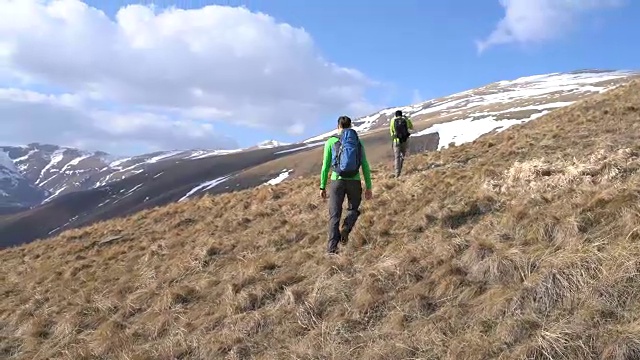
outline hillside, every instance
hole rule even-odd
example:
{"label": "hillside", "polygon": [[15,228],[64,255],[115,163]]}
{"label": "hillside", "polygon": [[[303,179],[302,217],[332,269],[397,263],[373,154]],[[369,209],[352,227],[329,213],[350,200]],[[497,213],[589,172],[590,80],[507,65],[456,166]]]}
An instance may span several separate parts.
{"label": "hillside", "polygon": [[93,189],[147,171],[165,167],[175,164],[179,160],[193,160],[236,152],[241,150],[206,150],[162,151],[128,157],[119,157],[100,151],[93,152],[50,144],[33,143],[23,146],[0,146],[0,154],[10,159],[23,177],[30,182],[33,186],[42,192],[38,199],[30,199],[23,202],[26,207],[49,201],[59,196],[72,192]]}
{"label": "hillside", "polygon": [[22,175],[13,162],[5,153],[0,152],[0,215],[15,212],[28,207],[30,203],[36,202],[46,193],[31,183]]}
{"label": "hillside", "polygon": [[[47,145],[35,144],[19,148],[4,148],[25,177],[30,179],[48,193],[43,204],[14,215],[0,216],[0,248],[55,235],[67,229],[79,227],[103,220],[129,215],[139,211],[208,194],[219,194],[287,181],[320,172],[322,141],[334,132],[329,132],[299,143],[287,144],[269,140],[247,149],[206,151],[202,150],[169,151],[117,159],[105,153],[89,153],[78,150]],[[450,143],[461,144],[472,141],[481,136],[532,120],[584,98],[609,90],[638,76],[639,72],[627,71],[584,70],[572,72],[530,76],[513,80],[496,82],[482,87],[404,107],[383,110],[355,121],[356,127],[365,142],[369,159],[374,164],[386,164],[393,160],[387,130],[389,115],[399,108],[414,119],[415,132],[410,145],[410,153],[445,149]]]}
{"label": "hillside", "polygon": [[0,252],[0,354],[6,359],[328,359],[514,359],[633,359],[640,354],[638,271],[640,264],[640,144],[640,80],[558,110],[539,119],[463,145],[410,157],[405,179],[386,179],[376,168],[373,200],[366,201],[356,230],[341,256],[325,257],[327,205],[318,198],[317,178],[298,179],[278,185],[195,199],[66,232],[57,237]]}
{"label": "hillside", "polygon": [[[491,83],[481,87],[407,106],[389,108],[354,121],[354,128],[360,132],[386,128],[395,111],[399,109],[416,121],[438,118],[447,125],[441,126],[439,130],[447,133],[439,147],[444,148],[452,141],[459,145],[474,139],[497,128],[506,127],[532,120],[551,111],[568,105],[587,96],[607,91],[622,83],[640,75],[639,71],[605,70],[590,69],[563,73],[555,73],[535,75]],[[331,132],[305,140],[305,142],[314,142],[327,137]]]}
{"label": "hillside", "polygon": [[[20,206],[29,207],[50,201],[60,196],[74,192],[95,189],[138,174],[169,169],[179,162],[190,161],[195,161],[206,158],[232,154],[258,149],[278,148],[285,149],[289,144],[271,140],[266,140],[254,146],[244,149],[223,150],[209,149],[179,150],[161,151],[133,156],[115,156],[102,151],[86,151],[74,148],[48,144],[33,143],[22,146],[0,146],[0,156],[8,160],[21,176],[30,183],[34,194],[19,193],[15,196],[20,200]],[[6,190],[6,186],[0,184],[0,191]],[[0,205],[7,200],[0,198]]]}

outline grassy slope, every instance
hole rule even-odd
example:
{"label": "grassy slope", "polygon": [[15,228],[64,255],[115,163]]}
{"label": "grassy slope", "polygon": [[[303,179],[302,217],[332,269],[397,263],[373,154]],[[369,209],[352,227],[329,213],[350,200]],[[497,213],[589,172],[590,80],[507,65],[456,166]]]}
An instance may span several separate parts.
{"label": "grassy slope", "polygon": [[[279,175],[283,169],[295,169],[290,178],[320,173],[322,162],[322,145],[305,151],[287,153],[283,155],[273,155],[274,149],[262,149],[216,157],[187,161],[173,165],[154,164],[155,169],[111,183],[106,187],[65,194],[41,206],[4,216],[0,208],[0,249],[57,235],[58,231],[89,225],[97,221],[127,216],[142,210],[165,205],[170,202],[176,201],[202,182],[214,179],[240,170],[238,175],[209,191],[213,195],[258,186]],[[388,131],[376,131],[362,135],[371,165],[392,161],[392,154]],[[410,149],[412,153],[436,149],[438,144],[437,133],[412,138]],[[434,121],[418,121],[415,127],[417,131],[427,128]],[[137,191],[130,193],[126,190],[135,188],[140,183],[145,185]],[[113,194],[118,194],[118,201],[112,198]],[[73,218],[77,220],[69,222]]]}
{"label": "grassy slope", "polygon": [[[260,164],[242,172],[239,178],[259,179],[260,184],[275,177],[284,169],[294,169],[291,178],[316,176],[320,173],[322,165],[324,146],[320,145],[304,151],[291,153],[291,155]],[[388,129],[384,128],[365,133],[360,137],[365,147],[368,160],[372,168],[392,164],[393,160],[393,150],[391,146]],[[409,153],[412,154],[420,152],[437,150],[439,138],[438,133],[415,136],[409,141]],[[417,121],[414,127],[414,132],[418,132],[431,126],[438,120]],[[221,187],[211,192],[224,191]]]}
{"label": "grassy slope", "polygon": [[[261,188],[185,202],[64,233],[55,239],[0,252],[0,357],[32,359],[66,358],[177,359],[467,359],[508,358],[625,359],[640,355],[640,147],[637,142],[640,125],[640,81],[556,111],[537,120],[463,146],[409,158],[404,180],[374,178],[374,200],[366,202],[358,227],[340,258],[323,257],[326,241],[326,204],[318,199],[316,178],[298,180],[270,188]],[[102,245],[100,241],[117,233],[125,237]]]}

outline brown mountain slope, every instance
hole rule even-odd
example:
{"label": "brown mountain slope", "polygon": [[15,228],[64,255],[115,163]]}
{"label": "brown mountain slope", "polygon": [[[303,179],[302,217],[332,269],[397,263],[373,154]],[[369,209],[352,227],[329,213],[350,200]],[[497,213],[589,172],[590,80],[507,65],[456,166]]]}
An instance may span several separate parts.
{"label": "brown mountain slope", "polygon": [[457,359],[519,358],[538,359],[631,359],[640,355],[640,231],[640,147],[637,140],[640,129],[640,82],[636,82],[559,110],[537,120],[466,145],[411,157],[404,180],[374,178],[375,199],[367,201],[352,240],[337,259],[322,256],[326,245],[326,204],[319,200],[315,177],[236,193],[205,197],[62,233],[58,238],[0,251],[0,357],[8,359]]}
{"label": "brown mountain slope", "polygon": [[[238,174],[235,179],[241,182],[241,189],[257,186],[275,177],[285,169],[291,169],[289,177],[306,177],[311,176],[316,178],[319,186],[319,175],[322,167],[324,146],[317,146],[305,151],[297,153],[293,153],[289,156],[278,158],[253,167]],[[393,151],[390,140],[388,129],[382,129],[359,135],[363,142],[369,163],[374,167],[386,164],[391,166],[393,159]],[[436,151],[439,143],[439,133],[433,133],[412,137],[409,142],[408,149],[409,156],[427,151]],[[447,121],[447,118],[416,121],[413,131],[417,133],[438,122]],[[209,192],[209,194],[216,195],[227,191],[223,186]],[[251,181],[250,185],[244,184]]]}
{"label": "brown mountain slope", "polygon": [[[289,152],[287,148],[275,152],[271,149],[263,149],[216,157],[187,161],[163,167],[161,163],[155,171],[151,169],[99,188],[83,191],[76,191],[60,196],[45,204],[16,214],[0,215],[0,249],[25,243],[38,239],[46,238],[68,229],[89,225],[98,221],[130,215],[138,211],[165,205],[179,200],[200,184],[206,181],[230,175],[229,180],[207,191],[212,194],[217,194],[259,186],[276,177],[285,169],[292,169],[291,177],[319,174],[322,163],[322,145],[305,151]],[[366,147],[370,164],[378,164],[391,161],[392,153],[388,132],[376,131],[361,135]],[[410,152],[415,153],[438,148],[438,133],[411,138]],[[422,121],[415,124],[416,131],[427,128],[434,121]]]}

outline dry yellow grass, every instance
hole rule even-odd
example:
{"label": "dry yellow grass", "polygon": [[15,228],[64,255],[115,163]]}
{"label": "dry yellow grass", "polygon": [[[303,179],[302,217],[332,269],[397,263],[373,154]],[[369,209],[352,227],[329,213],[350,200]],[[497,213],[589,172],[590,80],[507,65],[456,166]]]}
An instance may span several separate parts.
{"label": "dry yellow grass", "polygon": [[405,177],[399,181],[376,174],[374,200],[366,202],[355,233],[340,257],[324,257],[327,236],[326,205],[319,199],[316,178],[180,203],[65,233],[53,239],[0,252],[0,357],[4,359],[553,359],[631,359],[640,356],[640,144],[640,82],[629,85],[564,108],[532,122],[445,151],[416,155],[408,160]]}

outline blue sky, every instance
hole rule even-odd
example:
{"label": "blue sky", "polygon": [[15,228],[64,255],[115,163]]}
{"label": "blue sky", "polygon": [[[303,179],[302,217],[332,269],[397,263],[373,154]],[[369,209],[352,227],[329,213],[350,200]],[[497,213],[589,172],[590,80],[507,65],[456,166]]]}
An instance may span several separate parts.
{"label": "blue sky", "polygon": [[[382,98],[388,97],[389,106],[412,103],[415,89],[426,99],[450,94],[496,81],[541,73],[568,71],[586,68],[640,69],[640,49],[631,45],[640,37],[640,2],[627,1],[621,7],[598,9],[580,17],[576,26],[560,35],[557,39],[538,44],[510,44],[494,47],[479,56],[474,41],[487,36],[505,14],[499,1],[448,0],[431,1],[413,0],[332,0],[310,1],[272,0],[236,0],[218,1],[196,0],[158,0],[155,4],[185,8],[196,8],[210,4],[242,6],[271,15],[279,21],[303,28],[310,33],[328,59],[342,65],[357,68],[374,79],[386,82],[398,89],[393,93],[373,94]],[[115,7],[133,3],[150,4],[155,2],[149,0],[129,1],[118,0],[105,7],[103,0],[88,0],[87,3],[113,13]]]}
{"label": "blue sky", "polygon": [[[487,36],[504,15],[504,10],[498,1],[449,0],[445,1],[401,0],[327,0],[319,1],[255,0],[201,1],[197,0],[165,1],[155,2],[161,6],[172,4],[182,8],[199,7],[209,4],[240,6],[269,14],[277,19],[308,31],[328,59],[341,65],[357,68],[372,78],[390,85],[370,94],[391,107],[413,103],[416,95],[425,100],[462,91],[496,81],[541,73],[568,71],[586,68],[636,69],[640,63],[640,49],[631,45],[640,35],[640,26],[636,23],[640,16],[640,2],[628,2],[624,7],[598,10],[581,17],[576,27],[554,40],[538,44],[509,44],[493,48],[479,55],[474,41]],[[285,141],[295,141],[296,137],[275,133],[271,134]],[[333,125],[333,119],[328,119],[330,129]],[[149,4],[151,1],[129,2]],[[95,4],[103,1],[86,1]]]}
{"label": "blue sky", "polygon": [[[542,73],[568,71],[586,68],[637,69],[640,62],[640,49],[633,45],[640,34],[640,27],[634,21],[640,18],[640,2],[628,0],[614,6],[604,6],[587,9],[569,5],[562,10],[566,16],[558,18],[568,23],[559,26],[551,19],[545,19],[542,9],[538,17],[521,29],[517,39],[495,44],[479,52],[476,42],[488,38],[505,14],[505,9],[499,1],[448,0],[444,1],[396,0],[349,0],[298,1],[288,0],[234,0],[220,1],[186,0],[171,1],[159,0],[159,6],[175,5],[181,8],[199,8],[209,4],[245,6],[251,10],[263,12],[282,22],[301,28],[310,34],[316,46],[326,59],[343,67],[356,68],[368,78],[382,84],[365,90],[366,100],[378,106],[396,106],[446,95],[476,87],[495,81]],[[276,139],[287,142],[300,140],[331,129],[340,110],[333,113],[329,109],[323,114],[324,120],[306,124],[303,133],[289,134],[280,126],[269,128],[247,128],[228,121],[215,123],[215,129],[236,138],[241,146],[249,146],[264,139]],[[117,9],[127,3],[150,4],[151,1],[118,1],[86,0],[87,4],[104,10],[109,16],[114,17]],[[528,12],[527,4],[520,6],[519,11]],[[146,148],[141,145],[134,151],[142,151]]]}
{"label": "blue sky", "polygon": [[312,34],[322,50],[332,60],[343,65],[355,67],[376,79],[394,84],[398,90],[388,101],[394,106],[412,101],[415,88],[427,99],[473,88],[490,82],[538,73],[573,70],[583,68],[637,68],[640,61],[640,49],[631,46],[640,34],[640,2],[628,2],[625,7],[597,10],[581,18],[576,28],[556,40],[534,45],[509,44],[495,47],[479,55],[473,41],[487,36],[505,14],[498,1],[453,0],[439,1],[406,0],[386,1],[352,0],[348,1],[328,0],[317,2],[278,0],[244,2],[251,8],[271,14],[281,21],[303,27]]}

